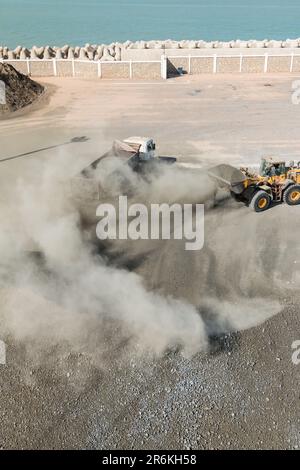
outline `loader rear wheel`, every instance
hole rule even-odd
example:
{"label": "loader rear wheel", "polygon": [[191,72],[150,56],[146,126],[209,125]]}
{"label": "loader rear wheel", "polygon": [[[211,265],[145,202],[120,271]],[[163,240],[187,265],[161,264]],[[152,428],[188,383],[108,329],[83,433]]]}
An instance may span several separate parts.
{"label": "loader rear wheel", "polygon": [[290,185],[292,186],[288,187],[284,193],[283,198],[284,202],[288,204],[289,205],[299,205],[300,203],[300,185]]}
{"label": "loader rear wheel", "polygon": [[270,207],[272,200],[271,196],[265,191],[263,190],[259,190],[261,191],[256,192],[253,197],[249,205],[255,212],[261,212],[266,210]]}

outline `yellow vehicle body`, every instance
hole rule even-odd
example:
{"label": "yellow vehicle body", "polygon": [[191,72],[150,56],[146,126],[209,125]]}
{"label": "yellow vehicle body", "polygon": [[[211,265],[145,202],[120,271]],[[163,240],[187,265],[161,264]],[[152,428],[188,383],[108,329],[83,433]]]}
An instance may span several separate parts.
{"label": "yellow vehicle body", "polygon": [[290,205],[296,205],[300,204],[300,163],[279,161],[273,158],[263,158],[261,162],[261,166],[258,174],[248,168],[242,168],[238,169],[227,164],[221,164],[209,169],[208,173],[218,184],[222,188],[228,188],[236,198],[245,202],[256,212],[261,212],[267,209],[274,203],[284,202]]}
{"label": "yellow vehicle body", "polygon": [[[287,164],[283,161],[277,161],[272,158],[267,159],[262,159],[262,163],[258,174],[252,172],[245,168],[241,168],[241,172],[244,174],[245,178],[243,182],[244,190],[240,193],[241,198],[245,198],[250,206],[253,198],[256,200],[252,203],[252,208],[258,212],[265,210],[270,206],[272,202],[285,202],[290,205],[296,205],[300,204],[300,164]],[[257,195],[259,192],[259,198]]]}

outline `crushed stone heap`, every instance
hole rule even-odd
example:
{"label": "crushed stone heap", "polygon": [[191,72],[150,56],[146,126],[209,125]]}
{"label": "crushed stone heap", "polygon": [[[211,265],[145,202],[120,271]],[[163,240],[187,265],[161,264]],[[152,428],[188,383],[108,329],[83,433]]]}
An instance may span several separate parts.
{"label": "crushed stone heap", "polygon": [[8,64],[4,64],[0,63],[0,81],[2,97],[1,102],[4,102],[3,95],[5,89],[5,104],[0,104],[0,115],[20,109],[32,103],[45,91],[43,86],[17,71],[14,67]]}

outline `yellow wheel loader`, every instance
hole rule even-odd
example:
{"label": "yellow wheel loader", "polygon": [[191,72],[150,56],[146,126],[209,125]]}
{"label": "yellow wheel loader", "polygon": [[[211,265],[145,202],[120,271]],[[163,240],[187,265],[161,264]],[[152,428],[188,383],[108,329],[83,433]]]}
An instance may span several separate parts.
{"label": "yellow wheel loader", "polygon": [[238,199],[243,201],[252,209],[257,212],[261,212],[266,210],[274,203],[285,203],[292,206],[300,204],[300,163],[279,161],[272,157],[268,158],[262,158],[259,173],[252,171],[248,168],[237,169],[228,165],[219,165],[209,170],[209,175],[219,182],[220,186],[229,188],[233,195]]}

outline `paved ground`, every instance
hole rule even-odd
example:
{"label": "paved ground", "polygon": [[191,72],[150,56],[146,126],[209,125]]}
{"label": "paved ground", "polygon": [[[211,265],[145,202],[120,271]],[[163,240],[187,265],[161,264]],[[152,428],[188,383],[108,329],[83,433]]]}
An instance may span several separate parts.
{"label": "paved ground", "polygon": [[[155,136],[161,154],[175,154],[183,161],[200,165],[224,161],[236,164],[255,164],[261,155],[272,153],[291,159],[299,156],[298,107],[291,103],[291,83],[297,76],[269,76],[265,77],[185,77],[167,82],[137,83],[49,80],[52,96],[49,104],[17,117],[0,122],[0,159],[15,157],[0,164],[0,208],[5,231],[12,226],[21,234],[26,230],[37,231],[36,221],[43,221],[48,230],[38,233],[41,243],[46,243],[53,258],[60,253],[64,265],[56,264],[56,276],[41,265],[41,259],[5,263],[7,252],[17,255],[18,236],[11,238],[12,244],[0,240],[2,252],[1,273],[1,316],[5,317],[3,337],[7,345],[7,366],[0,366],[1,416],[0,445],[4,448],[169,448],[296,448],[300,447],[299,366],[292,364],[292,342],[299,339],[299,220],[296,209],[276,206],[263,215],[254,214],[237,202],[225,199],[207,213],[204,249],[197,253],[183,251],[181,243],[173,242],[115,244],[104,254],[118,269],[112,273],[100,273],[101,285],[97,285],[98,267],[93,265],[70,274],[74,238],[65,237],[65,230],[49,232],[47,221],[53,215],[46,207],[56,205],[56,193],[47,186],[46,206],[44,188],[32,194],[32,187],[39,188],[39,175],[51,171],[51,182],[75,173],[110,146],[111,140],[137,134]],[[199,311],[209,334],[208,349],[186,358],[177,350],[161,355],[162,343],[178,332],[179,322],[166,314],[167,305],[158,303],[156,296],[149,300],[135,279],[119,273],[121,268],[140,274],[147,289],[186,300]],[[198,199],[201,194],[193,176],[179,181],[174,175],[175,193],[169,179],[159,181],[160,196],[185,200]],[[118,316],[99,320],[95,312],[100,306],[91,305],[84,297],[95,299],[109,309],[115,305],[124,316],[121,330]],[[37,149],[60,144],[84,134],[91,140],[48,149],[41,153],[21,155]],[[187,327],[184,347],[196,339]],[[237,328],[237,333],[216,335],[211,334]],[[82,305],[87,309],[87,318],[77,314]],[[28,206],[28,194],[39,195]],[[108,291],[121,300],[114,304]],[[158,313],[157,322],[149,319],[149,315]],[[86,286],[86,297],[79,289]],[[95,289],[88,287],[94,278]],[[52,245],[57,232],[60,238]]]}

